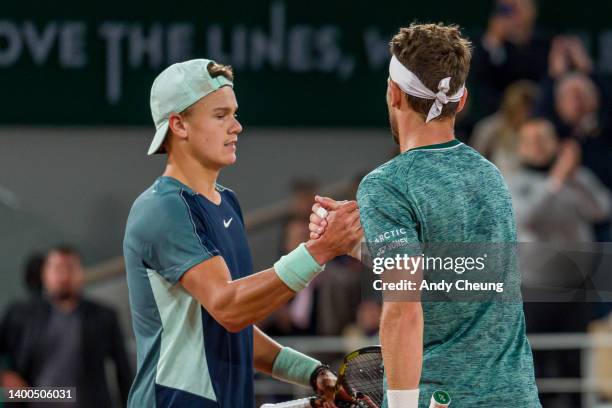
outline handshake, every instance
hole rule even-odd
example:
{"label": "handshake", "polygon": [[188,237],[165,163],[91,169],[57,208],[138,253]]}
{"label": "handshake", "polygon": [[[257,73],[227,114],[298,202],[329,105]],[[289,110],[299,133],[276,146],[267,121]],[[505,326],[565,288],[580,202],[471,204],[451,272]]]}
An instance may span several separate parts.
{"label": "handshake", "polygon": [[310,239],[306,244],[307,249],[317,262],[322,265],[336,257],[347,254],[359,259],[361,243],[363,236],[359,215],[359,210],[356,201],[336,201],[331,198],[316,196],[309,222]]}

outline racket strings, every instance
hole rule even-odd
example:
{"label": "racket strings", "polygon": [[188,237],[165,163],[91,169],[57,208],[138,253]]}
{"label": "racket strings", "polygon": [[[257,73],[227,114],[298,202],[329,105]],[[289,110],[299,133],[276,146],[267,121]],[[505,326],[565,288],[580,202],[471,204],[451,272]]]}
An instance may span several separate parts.
{"label": "racket strings", "polygon": [[382,404],[384,395],[383,386],[384,370],[383,365],[382,354],[375,352],[370,352],[357,355],[350,359],[347,363],[345,374],[343,382],[344,387],[352,392],[359,392],[368,396],[378,405]]}

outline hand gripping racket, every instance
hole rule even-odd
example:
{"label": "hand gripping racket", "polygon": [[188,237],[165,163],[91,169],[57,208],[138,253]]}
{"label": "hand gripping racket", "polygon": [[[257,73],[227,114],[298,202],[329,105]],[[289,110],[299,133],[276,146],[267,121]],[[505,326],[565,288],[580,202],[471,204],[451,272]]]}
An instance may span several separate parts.
{"label": "hand gripping racket", "polygon": [[[383,387],[384,371],[382,354],[380,346],[369,346],[354,351],[345,356],[339,370],[336,388],[336,395],[342,387],[352,396],[357,400],[354,402],[339,401],[335,404],[340,408],[379,408],[382,404],[384,393]],[[319,397],[312,397],[276,404],[265,404],[260,408],[305,408],[316,407]],[[369,403],[368,400],[374,404]]]}

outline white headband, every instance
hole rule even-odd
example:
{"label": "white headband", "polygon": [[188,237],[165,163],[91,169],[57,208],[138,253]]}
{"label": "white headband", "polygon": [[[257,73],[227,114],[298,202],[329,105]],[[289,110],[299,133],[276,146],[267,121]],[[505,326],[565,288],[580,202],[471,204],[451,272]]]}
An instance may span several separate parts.
{"label": "white headband", "polygon": [[450,102],[459,102],[464,93],[465,87],[461,86],[457,93],[451,96],[446,96],[449,89],[451,77],[443,78],[438,85],[438,92],[434,93],[421,82],[417,76],[408,69],[394,56],[392,56],[389,68],[389,73],[391,80],[397,84],[402,91],[412,96],[431,100],[435,100],[430,109],[426,119],[426,123],[437,117],[441,114],[444,105]]}

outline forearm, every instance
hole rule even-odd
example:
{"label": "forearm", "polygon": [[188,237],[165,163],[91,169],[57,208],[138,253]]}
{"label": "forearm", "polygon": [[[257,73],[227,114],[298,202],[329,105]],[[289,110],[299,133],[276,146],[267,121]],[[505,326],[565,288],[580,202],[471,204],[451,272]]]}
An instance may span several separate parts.
{"label": "forearm", "polygon": [[238,331],[265,318],[290,300],[295,294],[278,276],[274,269],[271,268],[242,279],[226,281],[215,295],[211,309],[214,317],[231,331]]}
{"label": "forearm", "polygon": [[550,189],[549,184],[531,192],[530,196],[523,198],[523,201],[517,202],[515,206],[517,222],[531,228],[538,225],[541,221],[542,217],[546,217],[549,213],[551,203],[557,199],[557,194]]}
{"label": "forearm", "polygon": [[230,332],[237,332],[261,320],[283,305],[298,291],[304,288],[323,269],[303,244],[297,248],[276,262],[273,268],[236,280],[232,280],[230,272],[222,257],[214,257],[191,269],[181,277],[181,282],[187,291],[194,296],[215,319]]}
{"label": "forearm", "polygon": [[320,361],[289,348],[281,346],[256,327],[255,326],[253,343],[254,351],[254,366],[259,371],[271,375],[275,378],[283,381],[304,386],[312,385],[312,377],[322,366]]}
{"label": "forearm", "polygon": [[583,174],[577,175],[572,179],[572,183],[577,191],[574,197],[574,201],[576,205],[577,209],[581,216],[587,220],[596,222],[610,218],[611,207],[610,192],[593,177]]}
{"label": "forearm", "polygon": [[254,366],[257,371],[270,375],[272,375],[274,362],[276,358],[281,350],[282,346],[264,333],[257,327],[254,327],[253,334],[253,344]]}
{"label": "forearm", "polygon": [[260,320],[279,307],[287,302],[293,293],[304,289],[314,277],[323,270],[322,264],[329,260],[329,255],[324,251],[319,250],[321,246],[316,243],[309,242],[301,245],[275,263],[273,269],[258,274],[262,284],[258,285],[250,281],[255,279],[251,277],[231,282],[229,286],[234,286],[235,307],[229,307],[228,312],[233,314],[232,320],[243,318],[242,324],[246,325]]}
{"label": "forearm", "polygon": [[386,375],[389,389],[396,390],[408,390],[418,388],[421,374],[423,354],[423,316],[421,304],[417,302],[386,302],[383,306],[383,314],[381,319],[380,336]]}

